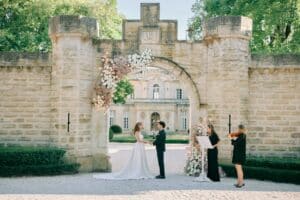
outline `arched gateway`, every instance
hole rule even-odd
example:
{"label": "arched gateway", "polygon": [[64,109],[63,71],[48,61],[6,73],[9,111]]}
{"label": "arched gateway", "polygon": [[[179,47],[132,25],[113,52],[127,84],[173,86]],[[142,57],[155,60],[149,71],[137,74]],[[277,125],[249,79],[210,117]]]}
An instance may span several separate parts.
{"label": "arched gateway", "polygon": [[[110,169],[107,154],[107,139],[108,121],[104,111],[97,111],[91,104],[91,94],[98,67],[100,67],[100,59],[107,51],[111,56],[126,55],[142,51],[147,48],[151,49],[155,57],[152,65],[165,69],[171,72],[178,78],[189,95],[191,111],[190,126],[196,125],[201,117],[211,117],[220,133],[225,132],[227,127],[226,122],[229,112],[233,117],[233,125],[243,122],[247,124],[248,72],[250,56],[248,49],[248,45],[251,34],[252,23],[251,19],[243,17],[219,17],[209,20],[204,27],[204,40],[195,42],[177,40],[177,20],[160,20],[159,3],[141,3],[141,20],[123,20],[123,40],[106,40],[98,39],[98,24],[95,19],[78,16],[59,16],[51,18],[49,33],[53,44],[52,57],[51,88],[52,122],[53,140],[59,145],[68,148],[69,157],[77,160],[82,166],[81,171],[88,171],[94,170],[103,171]],[[70,132],[66,128],[66,114],[70,112]],[[229,148],[223,148],[224,155],[229,153]]]}

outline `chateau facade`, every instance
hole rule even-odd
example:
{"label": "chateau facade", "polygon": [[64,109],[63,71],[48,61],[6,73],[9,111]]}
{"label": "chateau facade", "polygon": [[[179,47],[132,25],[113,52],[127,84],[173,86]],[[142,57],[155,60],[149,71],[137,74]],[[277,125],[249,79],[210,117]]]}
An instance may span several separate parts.
{"label": "chateau facade", "polygon": [[134,94],[128,98],[125,104],[113,105],[110,107],[109,122],[110,126],[114,124],[118,125],[123,128],[123,132],[131,132],[136,122],[142,122],[144,125],[144,131],[149,134],[154,131],[154,122],[160,120],[165,121],[167,125],[166,130],[172,132],[183,133],[187,133],[189,128],[189,101],[186,93],[180,83],[173,74],[166,70],[156,67],[151,67],[140,77],[135,74],[130,74],[128,78],[134,87]]}

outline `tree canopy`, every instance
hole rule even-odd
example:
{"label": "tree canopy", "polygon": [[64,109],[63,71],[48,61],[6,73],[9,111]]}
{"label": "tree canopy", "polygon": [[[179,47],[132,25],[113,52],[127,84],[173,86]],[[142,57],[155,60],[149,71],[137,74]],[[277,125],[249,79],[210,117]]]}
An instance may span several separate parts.
{"label": "tree canopy", "polygon": [[[82,15],[97,18],[100,28],[100,37],[104,39],[119,39],[121,36],[121,28],[122,16],[117,11],[116,4],[116,0],[0,0],[0,51],[19,51],[34,52],[39,51],[46,52],[51,51],[51,42],[48,33],[48,23],[51,16],[60,15]],[[122,80],[117,85],[116,91],[113,99],[115,103],[125,103],[126,97],[133,93],[133,87],[130,82],[126,80]]]}
{"label": "tree canopy", "polygon": [[300,53],[300,1],[294,0],[196,0],[192,8],[194,15],[190,22],[189,26],[193,31],[192,37],[199,40],[202,36],[202,24],[205,19],[216,16],[237,15],[247,16],[253,19],[253,36],[250,45],[252,51],[255,52],[280,53],[285,53],[289,52],[294,53]]}
{"label": "tree canopy", "polygon": [[116,91],[114,93],[113,102],[117,104],[124,104],[126,101],[127,96],[128,96],[134,93],[134,88],[132,84],[126,79],[124,79],[117,83]]}
{"label": "tree canopy", "polygon": [[122,19],[116,8],[116,0],[0,0],[0,51],[25,51],[29,52],[40,51],[47,52],[51,50],[51,42],[48,35],[48,21],[51,16],[66,14],[81,15],[97,18],[100,28],[100,37],[103,38],[117,39],[121,37],[121,25]]}

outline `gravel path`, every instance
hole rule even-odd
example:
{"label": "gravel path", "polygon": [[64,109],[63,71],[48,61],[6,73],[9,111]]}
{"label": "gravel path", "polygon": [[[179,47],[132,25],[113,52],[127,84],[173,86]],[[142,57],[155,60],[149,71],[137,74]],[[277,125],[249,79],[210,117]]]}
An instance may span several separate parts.
{"label": "gravel path", "polygon": [[[82,174],[63,176],[41,177],[0,178],[0,199],[19,200],[73,200],[77,199],[84,200],[90,200],[99,199],[103,200],[120,199],[124,200],[139,199],[144,199],[148,200],[152,199],[159,200],[179,200],[201,199],[206,200],[211,199],[215,200],[222,199],[238,200],[242,199],[261,200],[275,199],[292,200],[300,200],[300,186],[291,184],[285,184],[253,180],[246,180],[246,187],[239,189],[233,188],[234,179],[229,178],[225,178],[219,183],[205,183],[193,182],[194,178],[182,175],[179,171],[171,174],[170,170],[166,180],[142,180],[120,181],[108,181],[95,179],[91,178],[93,174]],[[130,149],[128,145],[117,146],[112,145],[110,149],[113,165],[117,165],[120,160],[120,156],[124,156]],[[169,152],[172,149],[177,152],[176,156],[177,160],[173,158],[174,154],[168,153],[169,157],[167,159],[169,168],[173,161],[177,164],[178,161],[183,160],[185,146],[175,146],[169,147]],[[153,149],[149,147],[147,151],[151,158]],[[149,168],[155,168],[157,162],[153,162]],[[183,170],[176,166],[174,171],[179,170]],[[119,168],[115,166],[114,169]]]}

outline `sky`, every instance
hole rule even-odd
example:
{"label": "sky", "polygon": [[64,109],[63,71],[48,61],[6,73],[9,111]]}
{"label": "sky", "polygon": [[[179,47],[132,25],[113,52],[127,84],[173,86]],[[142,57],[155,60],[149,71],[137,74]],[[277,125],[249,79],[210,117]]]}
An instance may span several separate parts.
{"label": "sky", "polygon": [[182,40],[186,39],[186,33],[188,21],[188,19],[192,17],[193,15],[192,11],[191,10],[192,5],[194,2],[194,0],[159,0],[155,1],[151,0],[117,0],[118,3],[117,8],[118,6],[118,11],[126,17],[126,19],[140,19],[140,3],[160,3],[160,18],[163,19],[174,19],[178,20],[178,39]]}

